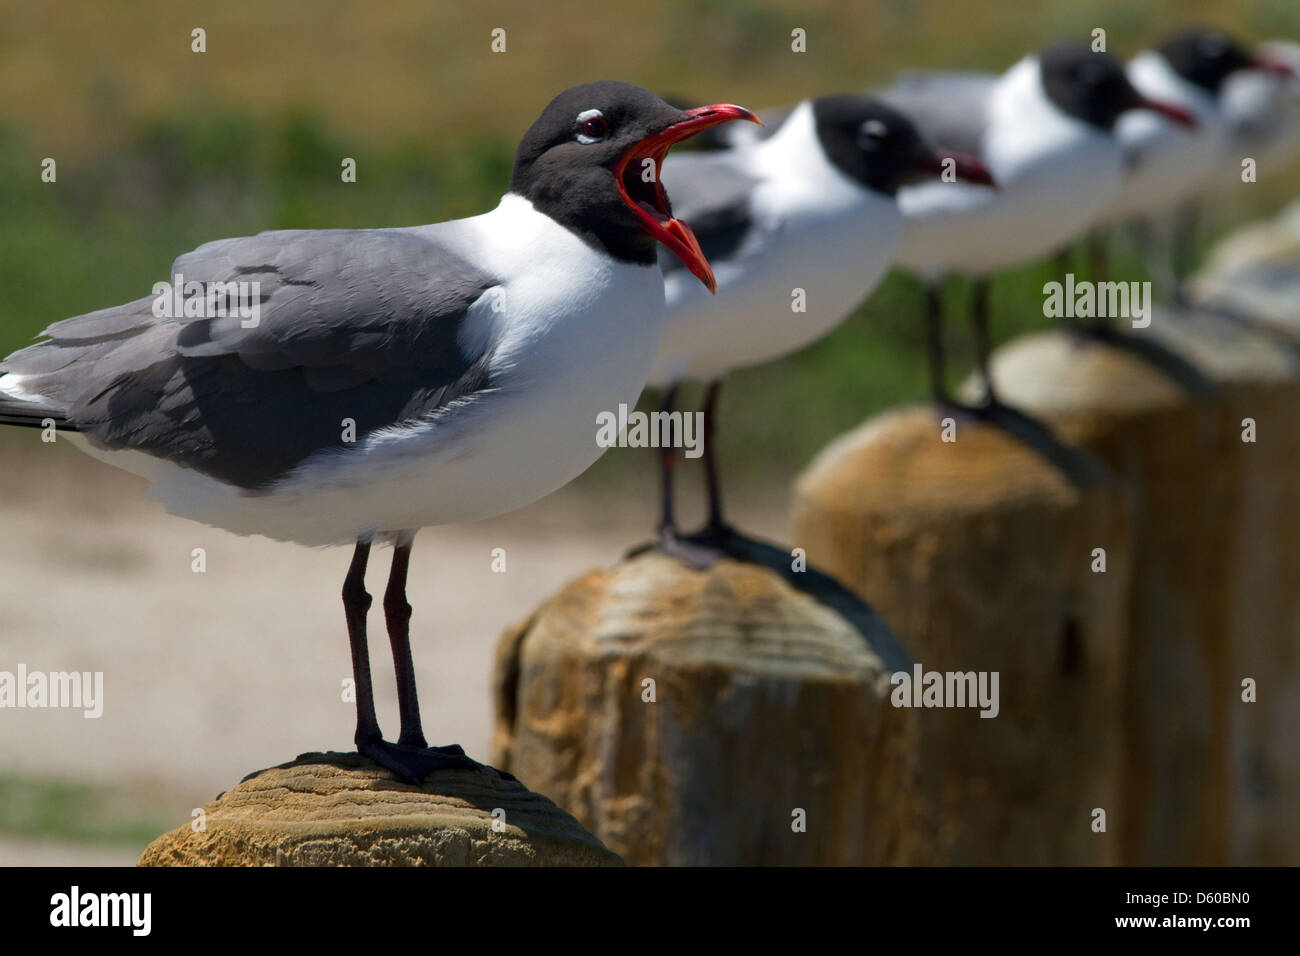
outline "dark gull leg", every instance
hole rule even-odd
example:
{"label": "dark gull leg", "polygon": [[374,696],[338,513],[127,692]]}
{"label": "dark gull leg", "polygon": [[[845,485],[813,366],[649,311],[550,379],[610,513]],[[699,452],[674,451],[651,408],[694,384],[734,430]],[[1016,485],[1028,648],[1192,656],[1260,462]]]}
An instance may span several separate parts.
{"label": "dark gull leg", "polygon": [[367,644],[366,619],[372,597],[365,591],[364,578],[371,546],[369,541],[359,541],[344,585],[343,596],[352,653],[358,717],[355,739],[357,751],[408,783],[419,784],[431,771],[450,768],[471,769],[482,766],[468,757],[458,745],[428,749],[421,731],[414,675],[409,646],[410,607],[405,598],[405,584],[410,552],[410,539],[398,543],[384,602],[397,675],[402,725],[399,741],[396,745],[383,740],[375,711]]}
{"label": "dark gull leg", "polygon": [[985,387],[985,406],[993,406],[1000,404],[995,391],[990,372],[991,343],[989,331],[989,280],[981,278],[975,281],[972,297],[971,311],[977,369]]}
{"label": "dark gull leg", "polygon": [[1101,227],[1092,231],[1088,238],[1088,246],[1090,277],[1094,282],[1106,281],[1108,265],[1108,243],[1109,237],[1106,230]]}
{"label": "dark gull leg", "polygon": [[[659,449],[661,486],[661,513],[659,525],[659,534],[661,539],[677,536],[674,511],[673,480],[677,457],[675,448],[665,446]],[[666,415],[672,412],[679,385],[674,383],[666,390],[661,406],[661,412]]]}
{"label": "dark gull leg", "polygon": [[369,541],[358,541],[343,588],[342,594],[351,649],[355,685],[357,724],[354,739],[359,751],[365,741],[382,739],[375,710],[367,643],[366,620],[372,597],[365,591],[364,580],[371,545]]}
{"label": "dark gull leg", "polygon": [[1171,269],[1173,276],[1173,291],[1171,301],[1175,306],[1186,306],[1188,302],[1186,280],[1194,269],[1197,237],[1201,216],[1201,206],[1197,201],[1193,200],[1184,203],[1176,212],[1175,244],[1171,256]]}
{"label": "dark gull leg", "polygon": [[927,354],[929,363],[931,392],[935,402],[941,405],[950,404],[946,389],[945,359],[943,341],[943,324],[941,290],[941,284],[937,281],[927,281],[925,285],[926,305],[925,313]]}
{"label": "dark gull leg", "polygon": [[405,593],[411,548],[410,540],[406,539],[396,545],[388,584],[384,598],[384,609],[395,667],[401,725],[399,746],[428,747],[421,728],[417,690],[409,639],[409,626],[412,610]]}
{"label": "dark gull leg", "polygon": [[1060,275],[1062,281],[1064,281],[1064,276],[1068,273],[1072,271],[1074,256],[1074,249],[1072,245],[1068,245],[1063,248],[1055,255],[1054,260],[1055,271]]}
{"label": "dark gull leg", "polygon": [[719,378],[708,385],[704,408],[704,448],[703,452],[708,501],[708,531],[717,534],[729,529],[723,517],[720,482],[717,464],[715,439],[717,431],[716,425],[717,407],[722,382]]}
{"label": "dark gull leg", "polygon": [[1132,231],[1157,295],[1167,297],[1165,301],[1172,301],[1177,297],[1179,284],[1168,243],[1158,233],[1151,223],[1143,219],[1137,219],[1132,226]]}
{"label": "dark gull leg", "polygon": [[[660,466],[662,486],[661,517],[656,546],[658,550],[680,561],[689,567],[700,570],[710,567],[721,557],[721,553],[715,549],[684,538],[678,531],[675,524],[673,489],[673,476],[678,458],[678,449],[664,446],[660,451]],[[678,388],[675,384],[666,391],[661,411],[667,414],[673,411]],[[709,444],[706,436],[706,455]],[[706,414],[706,427],[709,418]]]}

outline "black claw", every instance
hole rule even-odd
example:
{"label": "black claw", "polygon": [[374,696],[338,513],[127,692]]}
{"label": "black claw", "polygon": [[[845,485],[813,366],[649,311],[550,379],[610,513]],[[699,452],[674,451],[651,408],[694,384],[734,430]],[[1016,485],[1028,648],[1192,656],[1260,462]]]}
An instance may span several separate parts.
{"label": "black claw", "polygon": [[380,739],[358,743],[358,751],[405,782],[418,785],[432,772],[450,769],[491,769],[503,779],[514,780],[513,776],[477,762],[465,755],[463,748],[456,744],[437,747],[425,747],[396,744]]}

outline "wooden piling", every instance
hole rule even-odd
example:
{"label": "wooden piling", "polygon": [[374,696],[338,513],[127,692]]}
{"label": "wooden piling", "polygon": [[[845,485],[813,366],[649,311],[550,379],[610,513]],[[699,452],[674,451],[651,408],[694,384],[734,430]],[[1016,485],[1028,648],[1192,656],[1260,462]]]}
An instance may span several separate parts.
{"label": "wooden piling", "polygon": [[[1102,342],[1066,330],[1023,337],[995,353],[993,377],[1003,399],[1052,423],[1061,435],[1107,463],[1135,488],[1136,524],[1125,701],[1124,863],[1222,865],[1270,854],[1261,835],[1282,824],[1271,806],[1288,787],[1274,777],[1284,772],[1269,756],[1273,710],[1241,700],[1247,676],[1268,687],[1271,702],[1289,707],[1297,692],[1294,653],[1300,579],[1300,488],[1297,484],[1297,395],[1290,350],[1275,339],[1209,315],[1157,313],[1151,327]],[[1247,417],[1255,423],[1256,442],[1243,441]]]}
{"label": "wooden piling", "polygon": [[917,792],[909,816],[908,862],[938,864],[1105,864],[1117,860],[1119,687],[1130,549],[1128,507],[1123,491],[1096,464],[1054,445],[1030,428],[1027,441],[996,424],[928,405],[888,412],[835,441],[801,474],[794,494],[792,539],[816,563],[865,598],[890,624],[926,672],[998,672],[1001,708],[995,718],[981,718],[977,710],[950,708],[917,710]]}
{"label": "wooden piling", "polygon": [[139,866],[617,866],[619,859],[551,801],[490,769],[437,771],[421,785],[405,784],[358,754],[305,754],[293,762],[252,775],[204,807],[194,819],[150,843],[139,860]]}
{"label": "wooden piling", "polygon": [[[1293,388],[1257,381],[1255,398],[1242,394],[1242,416],[1267,421],[1243,472],[1243,496],[1253,519],[1242,526],[1240,539],[1257,560],[1242,562],[1240,607],[1255,620],[1242,631],[1247,636],[1240,673],[1256,675],[1261,687],[1256,705],[1238,709],[1247,718],[1236,725],[1238,779],[1241,798],[1234,831],[1235,863],[1300,865],[1300,747],[1295,740],[1300,721],[1300,591],[1295,550],[1300,541],[1296,526],[1300,485],[1300,408]],[[1230,311],[1241,320],[1259,322],[1259,331],[1279,333],[1272,346],[1285,352],[1290,342],[1300,346],[1300,206],[1298,202],[1274,220],[1252,224],[1226,237],[1211,251],[1206,265],[1190,283],[1193,297],[1201,307]],[[1239,374],[1243,390],[1253,376]]]}
{"label": "wooden piling", "polygon": [[912,713],[889,706],[889,674],[868,640],[836,613],[766,568],[725,558],[706,572],[689,569],[674,559],[650,552],[578,578],[502,638],[497,652],[494,761],[564,807],[630,864],[786,865],[891,863],[907,852],[901,838],[909,813]]}

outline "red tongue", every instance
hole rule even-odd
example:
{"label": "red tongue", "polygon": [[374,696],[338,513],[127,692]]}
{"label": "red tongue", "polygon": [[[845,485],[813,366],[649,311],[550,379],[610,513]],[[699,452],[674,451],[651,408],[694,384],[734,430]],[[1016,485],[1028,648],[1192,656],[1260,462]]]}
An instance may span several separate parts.
{"label": "red tongue", "polygon": [[694,233],[686,223],[674,218],[662,223],[665,231],[681,242],[691,254],[688,258],[679,256],[694,275],[704,283],[711,293],[716,293],[716,280]]}

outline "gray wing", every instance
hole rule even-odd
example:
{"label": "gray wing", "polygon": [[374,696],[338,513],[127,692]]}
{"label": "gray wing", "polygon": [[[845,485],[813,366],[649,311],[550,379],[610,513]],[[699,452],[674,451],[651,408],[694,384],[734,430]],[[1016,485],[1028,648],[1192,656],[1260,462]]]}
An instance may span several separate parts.
{"label": "gray wing", "polygon": [[910,72],[901,75],[893,86],[869,92],[874,96],[906,115],[931,145],[981,157],[983,134],[988,122],[988,105],[998,78],[994,73]]}
{"label": "gray wing", "polygon": [[186,282],[257,282],[260,314],[256,327],[244,329],[242,316],[155,318],[153,297],[58,322],[44,332],[50,339],[9,356],[0,369],[23,376],[23,391],[40,396],[37,411],[57,411],[62,422],[104,448],[142,450],[247,489],[267,486],[317,450],[342,446],[343,419],[353,419],[358,439],[375,429],[422,417],[458,397],[488,386],[483,350],[464,352],[457,337],[469,306],[497,282],[424,231],[393,229],[271,232],[209,243],[177,259],[171,270]]}
{"label": "gray wing", "polygon": [[[681,153],[664,165],[663,181],[676,217],[684,221],[693,231],[707,259],[714,264],[734,258],[757,231],[751,208],[752,191],[759,180],[741,168],[734,153],[722,152]],[[684,267],[676,255],[659,244],[660,265],[665,274]]]}

